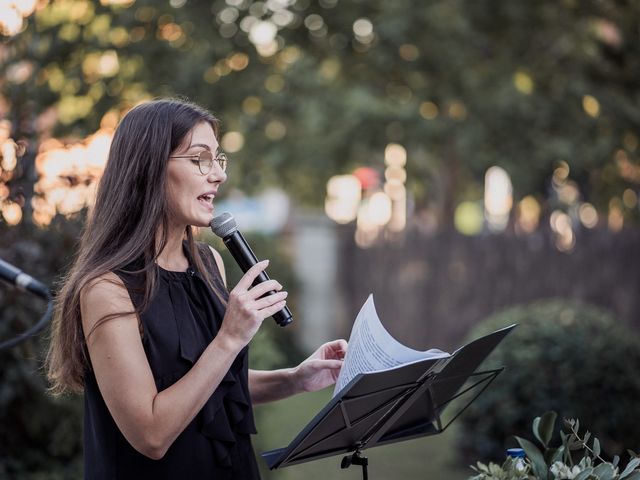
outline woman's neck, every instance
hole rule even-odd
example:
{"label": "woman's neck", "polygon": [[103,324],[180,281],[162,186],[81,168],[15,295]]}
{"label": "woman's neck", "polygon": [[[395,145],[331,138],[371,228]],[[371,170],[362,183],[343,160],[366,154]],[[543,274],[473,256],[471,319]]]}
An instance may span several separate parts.
{"label": "woman's neck", "polygon": [[[182,245],[185,229],[173,229],[167,233],[167,243],[159,254],[157,259],[157,263],[162,269],[173,271],[185,271],[188,267],[188,260],[184,253]],[[160,248],[161,233],[157,237],[157,247]]]}

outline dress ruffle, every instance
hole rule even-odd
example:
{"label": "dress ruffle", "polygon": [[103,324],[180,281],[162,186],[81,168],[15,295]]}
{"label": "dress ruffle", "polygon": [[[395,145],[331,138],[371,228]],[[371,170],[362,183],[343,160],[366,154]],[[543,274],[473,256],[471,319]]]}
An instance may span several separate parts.
{"label": "dress ruffle", "polygon": [[[256,432],[247,381],[241,381],[247,375],[248,363],[248,347],[245,347],[238,355],[218,387],[204,405],[196,418],[199,431],[211,440],[213,453],[219,466],[231,466],[231,454],[238,434],[255,434]],[[196,288],[205,290],[206,295],[215,295],[197,272],[192,275],[163,271],[161,276],[169,281],[169,293],[179,338],[179,356],[190,364],[194,364],[206,348],[209,342],[203,332],[213,327],[215,331],[210,332],[213,337],[217,333],[218,325],[201,325],[202,319],[196,319],[193,314],[187,289]],[[168,384],[158,388],[165,388],[184,375],[180,374]]]}

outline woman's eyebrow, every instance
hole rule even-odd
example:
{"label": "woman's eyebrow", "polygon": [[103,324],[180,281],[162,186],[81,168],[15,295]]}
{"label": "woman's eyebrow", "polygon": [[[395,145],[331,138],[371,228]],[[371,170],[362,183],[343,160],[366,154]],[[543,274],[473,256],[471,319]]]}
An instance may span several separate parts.
{"label": "woman's eyebrow", "polygon": [[200,147],[205,149],[211,151],[211,149],[208,145],[199,143],[197,143],[189,146],[189,149],[196,147]]}

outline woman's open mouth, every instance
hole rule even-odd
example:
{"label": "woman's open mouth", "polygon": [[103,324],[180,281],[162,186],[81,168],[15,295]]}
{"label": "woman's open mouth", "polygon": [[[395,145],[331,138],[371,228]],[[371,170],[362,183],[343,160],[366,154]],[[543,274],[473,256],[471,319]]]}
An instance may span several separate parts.
{"label": "woman's open mouth", "polygon": [[213,194],[205,194],[198,197],[197,197],[199,202],[204,206],[209,209],[213,209],[213,203],[212,203],[215,197]]}

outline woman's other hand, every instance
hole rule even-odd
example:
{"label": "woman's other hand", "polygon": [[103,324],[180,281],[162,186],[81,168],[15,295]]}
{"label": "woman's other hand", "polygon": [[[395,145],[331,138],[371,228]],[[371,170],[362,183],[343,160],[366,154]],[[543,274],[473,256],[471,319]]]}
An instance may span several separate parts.
{"label": "woman's other hand", "polygon": [[320,390],[335,383],[340,372],[347,349],[347,342],[343,339],[339,339],[323,344],[310,356],[294,369],[294,376],[296,384],[296,390],[300,391],[309,392]]}

